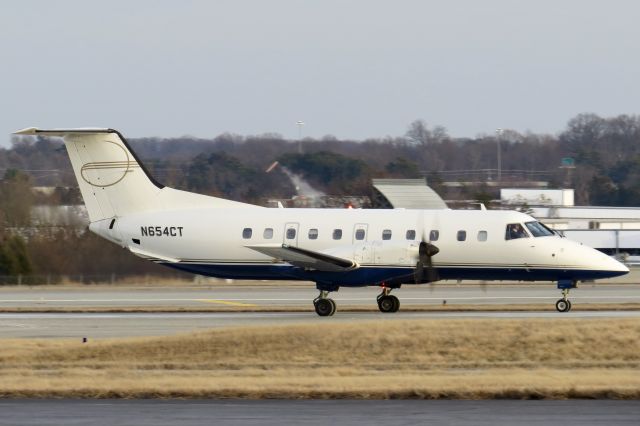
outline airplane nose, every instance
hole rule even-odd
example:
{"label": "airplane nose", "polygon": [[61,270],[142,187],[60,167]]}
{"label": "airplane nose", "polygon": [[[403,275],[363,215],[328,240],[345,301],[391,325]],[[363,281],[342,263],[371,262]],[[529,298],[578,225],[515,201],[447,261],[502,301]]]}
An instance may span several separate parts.
{"label": "airplane nose", "polygon": [[615,272],[619,272],[625,274],[629,272],[630,271],[628,267],[622,263],[612,257],[609,257],[610,265],[608,269]]}
{"label": "airplane nose", "polygon": [[614,258],[598,251],[594,249],[592,249],[597,255],[599,259],[597,264],[601,270],[608,272],[610,276],[618,276],[623,275],[629,273],[629,268],[625,265]]}

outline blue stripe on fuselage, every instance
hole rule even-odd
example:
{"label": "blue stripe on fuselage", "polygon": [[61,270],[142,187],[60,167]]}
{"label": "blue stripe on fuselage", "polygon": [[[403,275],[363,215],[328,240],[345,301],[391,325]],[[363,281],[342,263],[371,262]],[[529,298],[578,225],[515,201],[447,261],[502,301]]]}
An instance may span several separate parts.
{"label": "blue stripe on fuselage", "polygon": [[[361,267],[350,271],[340,272],[326,272],[314,270],[309,270],[285,264],[275,265],[246,264],[248,265],[228,264],[168,263],[161,263],[167,266],[196,274],[221,278],[245,279],[254,280],[301,280],[355,287],[359,286],[378,285],[382,283],[414,284],[414,269],[407,267]],[[443,280],[500,280],[533,281],[582,280],[589,280],[616,277],[625,274],[625,272],[614,271],[541,268],[497,268],[449,266],[437,268],[438,277]]]}

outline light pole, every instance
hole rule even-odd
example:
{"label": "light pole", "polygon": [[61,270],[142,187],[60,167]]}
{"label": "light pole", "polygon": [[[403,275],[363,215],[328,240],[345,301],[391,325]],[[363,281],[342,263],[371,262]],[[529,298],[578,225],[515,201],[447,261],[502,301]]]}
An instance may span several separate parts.
{"label": "light pole", "polygon": [[302,139],[302,125],[303,127],[305,123],[304,122],[299,120],[296,124],[298,127],[298,153],[301,154],[302,154],[302,143],[301,145]]}
{"label": "light pole", "polygon": [[498,172],[497,178],[498,182],[502,182],[501,176],[502,172],[501,155],[501,142],[503,131],[502,127],[495,130],[497,131],[496,132],[497,152],[497,170],[498,168],[497,174]]}

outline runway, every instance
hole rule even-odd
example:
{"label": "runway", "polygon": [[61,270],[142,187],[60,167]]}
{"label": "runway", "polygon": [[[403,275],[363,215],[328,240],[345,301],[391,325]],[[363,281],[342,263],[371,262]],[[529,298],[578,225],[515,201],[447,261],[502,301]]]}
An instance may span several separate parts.
{"label": "runway", "polygon": [[610,425],[637,425],[640,421],[640,405],[637,401],[579,400],[555,401],[513,401],[503,400],[481,401],[410,401],[389,400],[379,401],[337,401],[333,400],[311,401],[245,401],[107,400],[0,400],[0,425],[46,426],[75,424],[160,426],[169,425],[187,426],[206,424],[227,425],[238,424],[263,426],[289,424],[324,425],[330,422],[343,425],[435,424],[473,425],[477,426],[561,424],[565,426]]}
{"label": "runway", "polygon": [[348,322],[415,320],[493,318],[499,319],[522,318],[545,318],[559,320],[574,318],[640,318],[640,311],[578,311],[561,314],[556,312],[399,312],[395,314],[382,314],[378,312],[348,312],[322,318],[310,311],[297,313],[277,312],[162,313],[8,313],[0,314],[0,338],[86,338],[93,339],[142,336],[158,336],[223,327],[244,326],[271,326],[316,323],[319,327]]}
{"label": "runway", "polygon": [[[375,309],[375,298],[380,289],[374,288],[344,288],[332,294],[339,307],[335,317],[320,318],[313,311],[311,301],[317,294],[312,285],[270,284],[265,285],[166,287],[130,287],[110,286],[62,287],[17,287],[0,289],[0,308],[42,309],[87,308],[129,309],[135,307],[165,309],[225,307],[254,309],[274,307],[281,307],[285,312],[258,312],[106,313],[0,313],[0,338],[87,338],[92,339],[143,336],[157,336],[231,326],[264,326],[314,323],[320,326],[341,322],[420,320],[464,318],[548,318],[560,320],[568,318],[640,318],[640,311],[574,311],[562,314],[553,311],[537,312],[465,312],[403,311],[393,314],[382,314]],[[395,291],[404,306],[441,306],[444,300],[448,305],[549,303],[550,308],[558,297],[558,291],[553,285],[492,285],[478,286],[449,284],[432,286],[408,286]],[[581,303],[640,303],[640,285],[598,285],[588,284],[571,292],[571,299],[576,307]],[[372,312],[340,311],[345,306],[371,306]],[[296,308],[299,312],[286,312],[287,308]]]}
{"label": "runway", "polygon": [[[272,282],[260,285],[228,285],[160,287],[146,286],[142,287],[98,285],[78,286],[8,287],[0,288],[0,308],[62,308],[66,307],[107,308],[156,307],[189,308],[208,306],[262,307],[311,307],[311,301],[318,295],[313,283],[297,284]],[[476,285],[436,284],[432,285],[408,285],[393,291],[403,305],[441,305],[445,300],[447,304],[517,304],[548,303],[552,305],[561,294],[554,284]],[[574,304],[585,303],[640,303],[640,284],[614,284],[600,285],[589,283],[571,291],[570,297]],[[330,294],[338,305],[375,306],[376,295],[381,291],[378,287],[344,288]]]}

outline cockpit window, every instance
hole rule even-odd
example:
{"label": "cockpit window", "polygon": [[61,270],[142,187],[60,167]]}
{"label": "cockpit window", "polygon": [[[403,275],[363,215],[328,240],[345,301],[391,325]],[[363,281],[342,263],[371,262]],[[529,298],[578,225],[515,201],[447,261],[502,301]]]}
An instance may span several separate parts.
{"label": "cockpit window", "polygon": [[524,238],[528,238],[529,236],[522,225],[519,222],[514,224],[507,224],[506,229],[505,239],[510,240]]}
{"label": "cockpit window", "polygon": [[536,221],[532,221],[530,222],[526,222],[525,224],[528,229],[534,237],[553,236],[554,232],[541,223]]}

